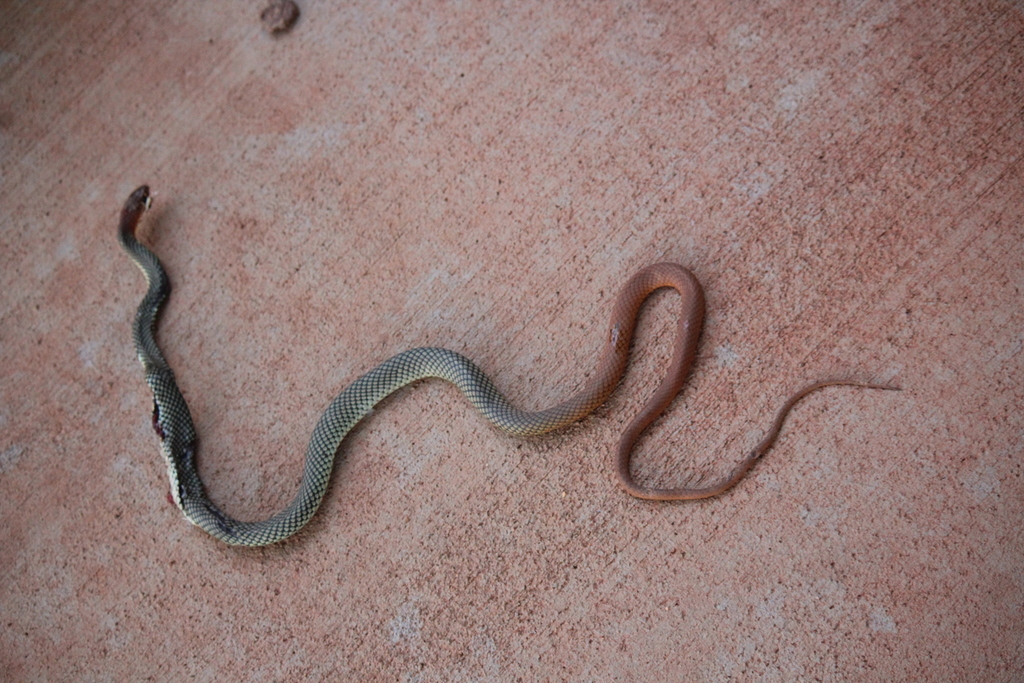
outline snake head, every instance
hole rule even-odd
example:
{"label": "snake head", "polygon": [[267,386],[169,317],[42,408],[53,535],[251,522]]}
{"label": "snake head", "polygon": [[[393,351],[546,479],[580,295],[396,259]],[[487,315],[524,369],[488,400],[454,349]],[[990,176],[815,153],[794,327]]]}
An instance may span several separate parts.
{"label": "snake head", "polygon": [[133,192],[126,201],[123,207],[121,219],[121,228],[122,232],[129,232],[133,237],[141,214],[151,206],[151,197],[148,185],[142,185]]}

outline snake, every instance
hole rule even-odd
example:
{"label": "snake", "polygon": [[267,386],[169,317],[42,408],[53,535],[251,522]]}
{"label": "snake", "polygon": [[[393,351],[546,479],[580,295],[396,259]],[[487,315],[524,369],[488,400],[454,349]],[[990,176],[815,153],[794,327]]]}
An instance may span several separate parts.
{"label": "snake", "polygon": [[625,372],[640,306],[654,291],[667,287],[678,291],[683,303],[676,327],[674,349],[666,375],[650,399],[624,430],[613,456],[618,483],[627,493],[642,499],[666,501],[699,499],[715,496],[733,487],[773,445],[791,408],[805,396],[826,386],[844,385],[891,390],[893,386],[842,379],[817,382],[798,391],[787,399],[762,441],[721,480],[703,486],[702,479],[676,488],[655,488],[638,484],[631,475],[631,453],[642,432],[668,407],[684,385],[695,360],[705,312],[705,299],[700,283],[691,271],[678,264],[660,263],[644,267],[627,281],[618,295],[604,337],[596,370],[578,393],[558,405],[535,412],[522,411],[509,402],[490,379],[471,359],[445,348],[421,347],[398,353],[357,378],[332,400],[316,423],[308,444],[298,493],[286,508],[263,521],[249,522],[232,519],[208,498],[196,466],[196,433],[189,409],[155,337],[158,316],[171,291],[170,280],[156,255],[136,239],[140,218],[153,202],[148,185],[134,190],[123,206],[118,233],[121,246],[143,273],[149,285],[136,313],[132,329],[135,349],[153,398],[152,427],[157,434],[170,481],[170,497],[188,521],[224,543],[241,546],[265,546],[292,537],[312,518],[325,496],[337,453],[346,435],[386,397],[409,384],[425,378],[439,378],[454,384],[474,408],[499,429],[513,436],[536,436],[563,427],[584,417],[605,402]]}

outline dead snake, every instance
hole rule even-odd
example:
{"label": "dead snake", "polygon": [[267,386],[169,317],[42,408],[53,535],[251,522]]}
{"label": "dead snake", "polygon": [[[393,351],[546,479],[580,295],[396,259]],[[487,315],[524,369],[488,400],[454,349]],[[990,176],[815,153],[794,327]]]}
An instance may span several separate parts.
{"label": "dead snake", "polygon": [[637,317],[642,303],[655,289],[672,287],[682,295],[683,309],[678,321],[674,351],[667,375],[638,416],[629,424],[618,443],[615,459],[619,483],[630,495],[653,500],[699,499],[716,495],[735,485],[776,440],[787,414],[797,401],[815,390],[831,385],[848,385],[879,389],[897,389],[891,386],[844,380],[821,381],[804,388],[786,401],[763,440],[725,478],[712,485],[662,489],[637,485],[630,473],[631,450],[640,435],[679,393],[694,362],[705,310],[703,291],[693,273],[679,265],[664,263],[648,266],[633,276],[621,290],[604,335],[602,353],[593,376],[579,393],[559,405],[537,412],[524,412],[511,405],[483,372],[468,358],[444,348],[418,348],[399,353],[358,378],[333,400],[317,422],[308,445],[300,489],[293,501],[278,514],[259,522],[240,522],[224,514],[207,496],[195,464],[196,436],[189,410],[154,336],[159,311],[170,294],[170,282],[158,258],[134,236],[142,214],[151,204],[148,186],[134,190],[123,207],[119,229],[119,242],[146,277],[149,287],[137,310],[133,328],[134,344],[154,399],[152,424],[160,440],[169,475],[171,496],[187,520],[229,545],[266,546],[292,536],[310,520],[324,498],[337,450],[348,432],[389,394],[422,378],[437,377],[455,384],[475,408],[500,429],[514,435],[538,435],[569,424],[585,416],[606,400],[624,373]]}

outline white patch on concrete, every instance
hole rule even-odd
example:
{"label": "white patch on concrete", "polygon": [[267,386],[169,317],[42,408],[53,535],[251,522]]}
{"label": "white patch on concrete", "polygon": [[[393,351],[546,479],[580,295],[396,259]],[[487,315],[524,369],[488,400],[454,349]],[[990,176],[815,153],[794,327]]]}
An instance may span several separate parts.
{"label": "white patch on concrete", "polygon": [[761,42],[761,36],[752,30],[750,26],[746,23],[742,23],[737,25],[728,32],[727,43],[733,46],[744,50],[755,46]]}
{"label": "white patch on concrete", "polygon": [[780,629],[785,626],[785,614],[784,610],[786,601],[785,589],[778,587],[773,587],[768,594],[755,609],[756,616],[763,620]]}
{"label": "white patch on concrete", "polygon": [[273,136],[276,148],[275,152],[293,158],[308,158],[315,152],[322,155],[331,151],[338,151],[348,146],[348,134],[351,127],[342,123],[337,122],[326,125],[299,126],[281,136]]}
{"label": "white patch on concrete", "polygon": [[483,633],[474,637],[470,646],[472,657],[476,664],[482,672],[486,680],[497,680],[501,670],[499,662],[497,647],[493,639]]}
{"label": "white patch on concrete", "polygon": [[79,256],[76,244],[73,238],[69,236],[67,237],[59,243],[56,249],[55,255],[59,261],[75,260]]}
{"label": "white patch on concrete", "polygon": [[750,82],[748,77],[744,74],[739,72],[729,74],[726,81],[725,89],[728,94],[734,95],[746,92],[750,87]]}
{"label": "white patch on concrete", "polygon": [[784,168],[779,164],[774,164],[770,167],[762,164],[737,177],[732,183],[734,190],[739,194],[746,197],[752,201],[759,199],[767,194],[784,175]]}
{"label": "white patch on concrete", "polygon": [[9,65],[21,63],[21,58],[15,53],[0,50],[0,67],[5,67]]}
{"label": "white patch on concrete", "polygon": [[98,341],[87,341],[80,346],[78,350],[79,357],[84,367],[91,368],[95,366],[96,352],[100,345]]}
{"label": "white patch on concrete", "polygon": [[419,610],[414,601],[409,601],[401,605],[396,616],[389,621],[390,641],[393,645],[401,642],[415,641],[420,639],[423,624]]}
{"label": "white patch on concrete", "polygon": [[984,466],[976,469],[961,477],[961,483],[976,502],[981,502],[997,491],[999,487],[999,479],[998,472],[993,466]]}
{"label": "white patch on concrete", "polygon": [[52,259],[37,259],[33,266],[33,272],[36,277],[41,280],[47,280],[61,263],[67,261],[77,260],[80,256],[73,236],[66,236],[55,248]]}
{"label": "white patch on concrete", "polygon": [[3,451],[0,455],[0,473],[4,473],[15,466],[24,452],[24,447],[19,444],[14,444]]}
{"label": "white patch on concrete", "polygon": [[788,84],[782,87],[776,102],[777,109],[787,115],[787,118],[792,118],[805,101],[813,97],[817,93],[819,83],[824,75],[822,70],[811,70],[798,75]]}
{"label": "white patch on concrete", "polygon": [[872,609],[868,617],[868,626],[871,631],[886,633],[896,633],[897,629],[895,621],[889,616],[884,608],[878,607]]}
{"label": "white patch on concrete", "polygon": [[739,358],[739,354],[728,344],[722,344],[713,350],[714,355],[719,367],[732,367]]}

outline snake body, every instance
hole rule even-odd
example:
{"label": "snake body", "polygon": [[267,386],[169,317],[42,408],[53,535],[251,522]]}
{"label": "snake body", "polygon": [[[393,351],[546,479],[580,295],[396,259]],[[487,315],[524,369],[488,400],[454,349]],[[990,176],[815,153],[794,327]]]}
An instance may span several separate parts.
{"label": "snake body", "polygon": [[207,497],[195,464],[196,435],[189,410],[154,336],[158,314],[170,292],[170,282],[159,260],[135,235],[141,216],[150,204],[149,188],[143,185],[132,193],[123,207],[118,235],[121,245],[147,278],[148,289],[137,310],[133,328],[134,344],[154,399],[152,420],[167,467],[173,501],[188,520],[229,545],[265,546],[289,538],[308,522],[323,500],[339,446],[349,431],[389,394],[417,380],[436,376],[457,386],[475,408],[498,428],[516,436],[537,435],[562,427],[585,416],[605,401],[624,373],[639,309],[651,292],[663,287],[675,288],[682,295],[683,309],[678,321],[674,351],[665,379],[622,436],[615,457],[619,483],[628,493],[641,498],[660,500],[696,499],[716,495],[736,484],[775,441],[789,409],[803,396],[825,386],[842,384],[884,389],[893,387],[842,380],[815,383],[792,396],[784,405],[763,441],[721,481],[710,486],[660,489],[636,485],[630,473],[630,455],[638,437],[682,389],[694,361],[704,315],[704,296],[699,282],[690,271],[676,264],[662,263],[646,267],[632,277],[619,293],[605,337],[602,352],[594,375],[579,393],[554,407],[532,413],[516,409],[477,365],[459,353],[441,348],[415,348],[393,356],[354,381],[333,400],[317,422],[309,442],[299,493],[284,510],[260,522],[241,522],[226,515]]}

